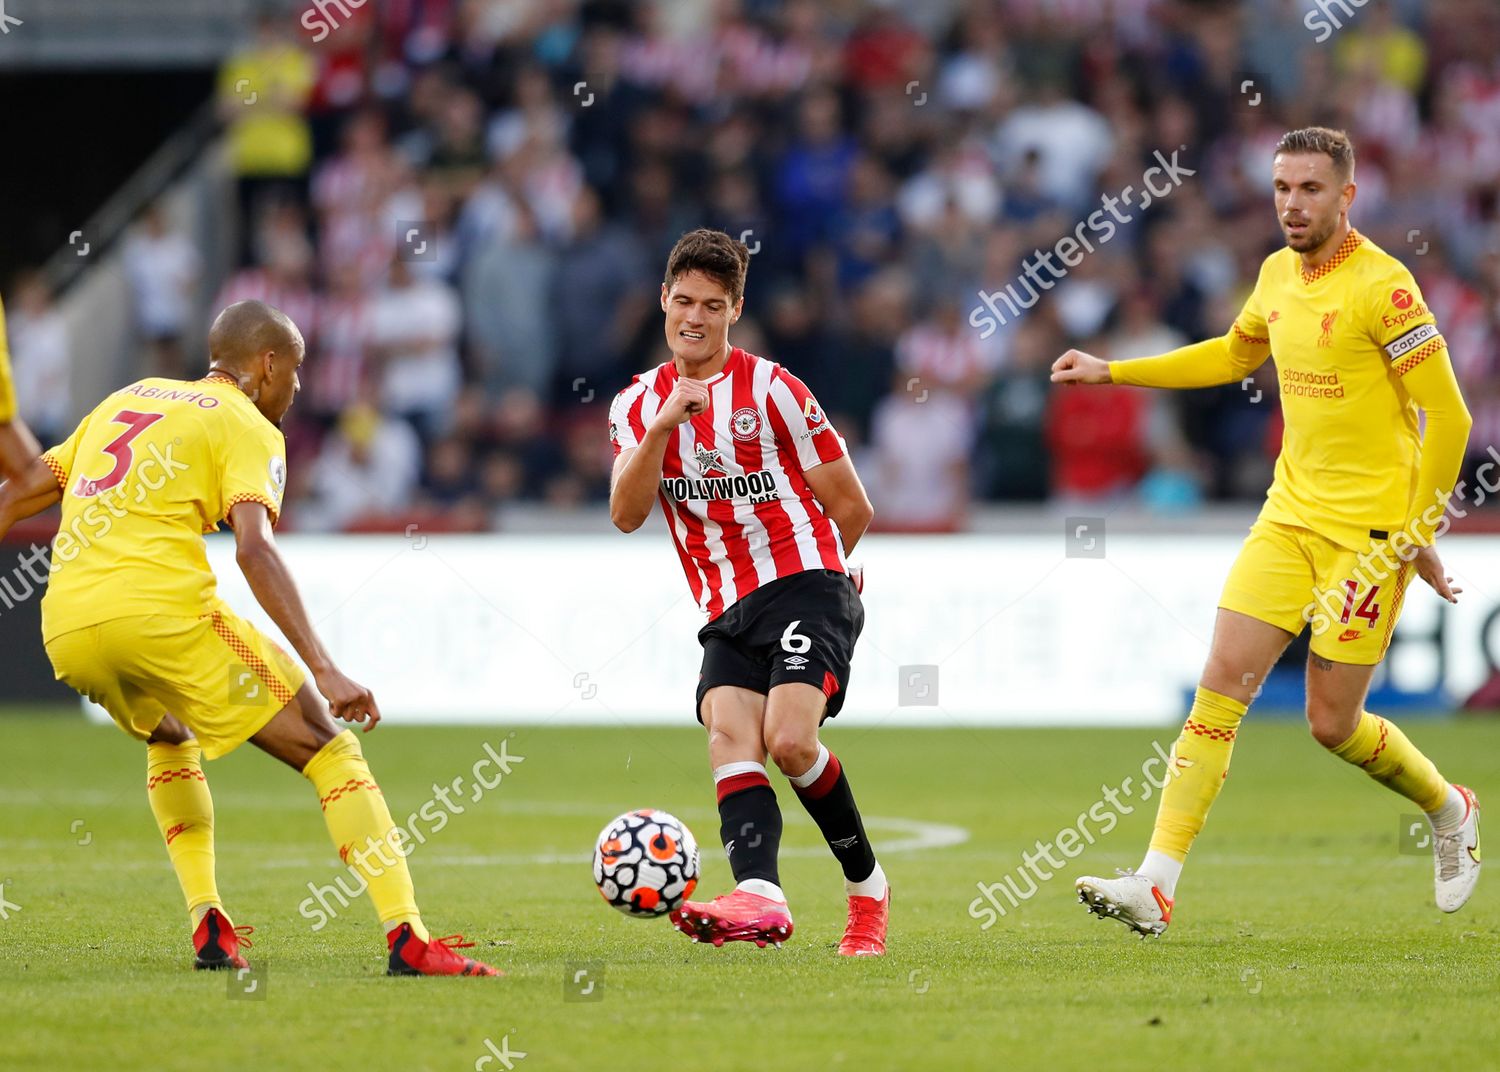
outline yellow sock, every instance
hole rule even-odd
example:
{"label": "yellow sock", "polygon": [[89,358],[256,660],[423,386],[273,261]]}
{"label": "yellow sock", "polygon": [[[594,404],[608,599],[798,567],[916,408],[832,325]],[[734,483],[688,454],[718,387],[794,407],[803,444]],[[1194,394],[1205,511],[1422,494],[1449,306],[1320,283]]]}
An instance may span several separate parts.
{"label": "yellow sock", "polygon": [[147,747],[148,771],[147,791],[150,804],[187,903],[194,925],[211,906],[222,909],[215,878],[214,817],[212,798],[201,766],[201,750],[197,744],[149,743]]}
{"label": "yellow sock", "polygon": [[408,922],[419,939],[427,942],[429,935],[420,918],[405,858],[398,850],[396,828],[382,794],[371,773],[354,734],[346,729],[315,754],[302,772],[315,786],[322,804],[326,825],[342,860],[365,878],[373,904],[386,931]]}
{"label": "yellow sock", "polygon": [[1420,752],[1394,723],[1363,710],[1357,729],[1347,740],[1331,750],[1338,757],[1365,770],[1372,778],[1415,803],[1425,812],[1436,812],[1447,796],[1448,784],[1428,758]]}
{"label": "yellow sock", "polygon": [[1184,860],[1227,776],[1237,728],[1248,710],[1247,705],[1199,686],[1189,716],[1173,749],[1174,775],[1163,788],[1150,848],[1180,862]]}

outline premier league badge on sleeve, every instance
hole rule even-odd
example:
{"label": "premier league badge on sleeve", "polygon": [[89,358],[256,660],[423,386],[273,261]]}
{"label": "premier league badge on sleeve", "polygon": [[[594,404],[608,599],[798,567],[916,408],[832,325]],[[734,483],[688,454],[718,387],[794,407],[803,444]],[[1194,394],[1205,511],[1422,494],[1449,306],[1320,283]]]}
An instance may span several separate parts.
{"label": "premier league badge on sleeve", "polygon": [[267,489],[278,502],[281,498],[284,492],[286,480],[286,467],[284,459],[278,455],[271,458],[268,465],[270,478]]}

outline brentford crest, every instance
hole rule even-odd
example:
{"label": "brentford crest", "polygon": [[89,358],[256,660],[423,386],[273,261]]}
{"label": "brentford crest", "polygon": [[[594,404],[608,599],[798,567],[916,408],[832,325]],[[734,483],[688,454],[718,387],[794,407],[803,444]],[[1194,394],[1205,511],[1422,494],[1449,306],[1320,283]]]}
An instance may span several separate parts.
{"label": "brentford crest", "polygon": [[761,430],[761,420],[758,410],[754,407],[742,407],[733,413],[731,419],[731,427],[733,438],[742,441],[753,441],[759,438]]}

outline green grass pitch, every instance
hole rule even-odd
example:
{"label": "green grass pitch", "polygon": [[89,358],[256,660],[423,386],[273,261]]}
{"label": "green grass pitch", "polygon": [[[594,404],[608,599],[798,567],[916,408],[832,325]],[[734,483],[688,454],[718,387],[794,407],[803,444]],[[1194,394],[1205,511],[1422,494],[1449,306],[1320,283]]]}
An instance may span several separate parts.
{"label": "green grass pitch", "polygon": [[[1137,863],[1156,803],[1140,804],[1026,903],[984,931],[968,911],[978,883],[1000,881],[1037,839],[1051,840],[1173,736],[1173,730],[873,730],[833,724],[824,736],[845,762],[876,844],[906,843],[882,858],[895,892],[889,957],[849,962],[834,955],[844,907],[837,868],[783,781],[776,779],[787,823],[782,871],[798,930],[784,949],[696,947],[662,921],[630,921],[607,908],[594,890],[586,861],[598,829],[617,812],[646,805],[671,809],[692,826],[703,848],[705,894],[728,885],[700,729],[382,728],[361,739],[398,821],[482,758],[486,741],[525,760],[411,855],[419,902],[436,934],[464,931],[506,979],[388,979],[375,915],[363,898],[316,933],[298,909],[311,882],[328,883],[340,872],[310,786],[249,746],[207,767],[217,810],[219,883],[235,922],[256,926],[251,957],[263,972],[255,994],[239,995],[226,974],[194,973],[181,898],[144,798],[144,750],[115,731],[66,716],[1,715],[0,836],[0,1069],[25,1069],[483,1069],[544,1070],[735,1069],[1254,1068],[1495,1067],[1500,1054],[1500,876],[1491,875],[1462,913],[1443,917],[1432,905],[1430,857],[1397,852],[1400,816],[1413,809],[1319,749],[1299,726],[1252,719],[1238,742],[1233,773],[1185,875],[1168,936],[1149,943],[1087,915],[1074,899],[1072,877]],[[1500,803],[1500,723],[1411,720],[1405,726],[1446,772]],[[596,989],[571,986],[580,970]]]}

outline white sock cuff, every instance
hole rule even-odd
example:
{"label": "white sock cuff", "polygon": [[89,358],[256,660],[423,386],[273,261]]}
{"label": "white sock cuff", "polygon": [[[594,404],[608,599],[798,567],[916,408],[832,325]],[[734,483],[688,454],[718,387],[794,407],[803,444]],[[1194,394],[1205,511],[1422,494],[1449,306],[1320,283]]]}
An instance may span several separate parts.
{"label": "white sock cuff", "polygon": [[742,890],[786,904],[787,899],[782,888],[768,880],[760,879],[748,879],[740,881],[735,889]]}
{"label": "white sock cuff", "polygon": [[754,773],[767,774],[764,764],[751,761],[739,761],[730,763],[714,768],[713,777],[716,784],[730,777],[745,774]]}
{"label": "white sock cuff", "polygon": [[830,754],[826,746],[820,743],[817,757],[812,766],[802,774],[788,779],[792,785],[798,788],[804,788],[813,784],[823,773],[827,766],[830,759]]}
{"label": "white sock cuff", "polygon": [[1175,887],[1183,869],[1183,861],[1179,861],[1165,853],[1155,850],[1148,850],[1137,873],[1148,877],[1162,892],[1169,900],[1175,896]]}
{"label": "white sock cuff", "polygon": [[1449,833],[1458,828],[1468,816],[1468,800],[1450,782],[1443,802],[1436,811],[1426,814],[1435,833]]}
{"label": "white sock cuff", "polygon": [[885,897],[888,887],[887,879],[878,861],[871,873],[866,879],[856,882],[845,879],[846,895],[851,896],[862,896],[880,900]]}

